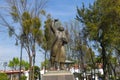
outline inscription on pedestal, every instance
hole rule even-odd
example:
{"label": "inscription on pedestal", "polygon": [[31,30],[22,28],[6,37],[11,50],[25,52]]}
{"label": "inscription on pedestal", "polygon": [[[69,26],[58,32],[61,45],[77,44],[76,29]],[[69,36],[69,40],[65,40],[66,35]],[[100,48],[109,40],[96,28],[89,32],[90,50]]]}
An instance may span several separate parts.
{"label": "inscription on pedestal", "polygon": [[50,72],[46,72],[43,76],[42,80],[74,80],[74,77],[72,73],[67,71],[48,71]]}

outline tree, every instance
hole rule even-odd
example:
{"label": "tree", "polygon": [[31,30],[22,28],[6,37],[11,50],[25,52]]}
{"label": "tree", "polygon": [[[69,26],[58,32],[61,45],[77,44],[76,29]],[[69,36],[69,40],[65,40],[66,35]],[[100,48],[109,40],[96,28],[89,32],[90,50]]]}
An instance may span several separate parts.
{"label": "tree", "polygon": [[14,57],[11,61],[10,59],[8,66],[12,68],[13,70],[17,70],[19,67],[19,59]]}
{"label": "tree", "polygon": [[[10,59],[8,66],[12,68],[14,70],[18,70],[20,65],[20,60],[16,57],[14,57],[11,61]],[[21,61],[22,65],[21,63],[22,69],[28,70],[29,66],[29,63],[27,61],[23,60]]]}
{"label": "tree", "polygon": [[27,77],[23,75],[20,77],[20,80],[26,80]]}
{"label": "tree", "polygon": [[[43,9],[45,5],[47,0],[6,0],[8,5],[7,9],[5,9],[0,13],[0,19],[2,20],[0,20],[2,24],[0,25],[7,27],[8,29],[9,34],[10,36],[14,36],[17,42],[18,40],[22,47],[26,50],[26,51],[28,55],[29,59],[30,74],[29,77],[30,79],[28,80],[35,80],[33,79],[34,73],[33,74],[34,70],[33,68],[32,70],[32,65],[33,67],[35,63],[36,47],[36,43],[40,43],[39,44],[42,42],[42,38],[41,21],[41,14],[45,13]],[[6,19],[6,15],[10,15],[7,17]],[[2,14],[3,11],[6,13]],[[8,20],[9,18],[9,22]],[[6,10],[8,11],[5,11]]]}
{"label": "tree", "polygon": [[82,27],[81,25],[78,21],[74,20],[75,21],[71,21],[70,24],[66,25],[69,26],[69,30],[68,28],[70,35],[70,40],[67,47],[68,55],[67,53],[68,59],[73,60],[75,60],[80,67],[80,68],[84,74],[85,72],[86,74],[87,66],[90,67],[95,70],[95,60],[94,62],[95,55],[91,48],[90,49],[89,43],[87,39],[88,39],[86,35],[86,33],[84,29],[85,29],[83,25]]}
{"label": "tree", "polygon": [[0,80],[9,80],[7,76],[8,75],[4,73],[0,73]]}
{"label": "tree", "polygon": [[35,80],[37,80],[40,76],[40,68],[38,66],[34,66],[34,70],[35,68],[34,73],[35,75],[34,76]]}
{"label": "tree", "polygon": [[[20,72],[22,68],[23,71],[24,70],[28,70],[29,66],[29,63],[28,62],[23,60],[21,61],[16,57],[15,57],[11,60],[10,60],[8,65],[11,69],[12,67],[12,70],[19,70],[19,66],[21,66],[21,67]],[[19,78],[22,80],[25,80],[27,78],[25,76],[21,76],[21,74],[19,74]],[[20,63],[21,63],[21,64],[20,65]]]}
{"label": "tree", "polygon": [[46,65],[46,69],[49,68],[49,60],[47,58],[45,61],[41,62],[41,68],[44,68]]}
{"label": "tree", "polygon": [[[44,22],[45,24],[44,29],[45,27],[44,33],[45,31],[43,41],[43,46],[42,47],[45,51],[45,62],[46,62],[46,60],[47,52],[50,51],[53,43],[54,38],[54,34],[52,32],[50,28],[51,25],[52,27],[52,20],[50,15],[48,13],[47,17],[48,16],[46,21]],[[45,65],[45,70],[47,66],[46,63],[45,63],[44,67]],[[49,64],[49,66],[50,66],[50,65]]]}
{"label": "tree", "polygon": [[119,21],[118,19],[120,18],[119,9],[120,1],[118,0],[96,0],[93,5],[89,5],[88,9],[87,7],[86,9],[84,5],[83,6],[81,9],[77,8],[77,12],[78,12],[77,16],[76,16],[78,21],[82,22],[85,26],[86,30],[87,33],[88,31],[88,36],[89,40],[92,40],[96,42],[97,43],[99,43],[98,46],[99,44],[98,48],[101,47],[102,51],[101,53],[103,62],[104,78],[104,80],[108,80],[108,67],[107,69],[108,62],[108,58],[109,60],[108,55],[109,53],[107,52],[111,49],[113,52],[115,48],[113,48],[119,44],[115,44],[118,43],[119,43],[120,39],[120,35],[117,35],[120,33],[119,30],[120,30],[119,25]]}
{"label": "tree", "polygon": [[45,27],[44,33],[45,31],[44,36],[44,40],[43,49],[48,50],[50,50],[54,39],[54,35],[51,30],[50,27],[51,25],[52,27],[52,21],[53,21],[49,15],[47,16],[49,16],[45,22],[45,24],[44,29]]}
{"label": "tree", "polygon": [[[66,54],[67,59],[72,60],[72,59],[76,59],[77,55],[78,57],[75,47],[77,43],[76,43],[78,39],[78,36],[80,29],[77,27],[80,26],[77,21],[73,20],[74,21],[70,21],[70,23],[66,23],[65,26],[68,30],[69,32],[69,41],[67,46],[66,44],[67,56]],[[69,28],[68,29],[68,27],[69,27]],[[76,54],[75,55],[75,53],[76,53]]]}
{"label": "tree", "polygon": [[29,63],[27,61],[23,60],[22,59],[21,64],[22,69],[27,70],[29,69]]}

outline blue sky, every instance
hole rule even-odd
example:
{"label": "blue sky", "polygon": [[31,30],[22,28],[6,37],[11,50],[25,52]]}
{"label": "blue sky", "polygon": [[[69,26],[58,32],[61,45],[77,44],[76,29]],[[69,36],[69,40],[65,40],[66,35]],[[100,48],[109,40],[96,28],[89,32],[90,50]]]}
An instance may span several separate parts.
{"label": "blue sky", "polygon": [[76,16],[76,6],[80,7],[83,5],[81,5],[83,1],[87,7],[89,3],[93,3],[94,0],[49,0],[47,7],[48,8],[46,8],[48,13],[52,14],[53,18],[57,18],[61,21],[63,22],[73,20]]}
{"label": "blue sky", "polygon": [[[84,2],[87,7],[89,3],[93,3],[95,1],[93,0],[48,0],[47,4],[46,5],[45,9],[47,13],[50,13],[53,18],[56,18],[63,22],[69,22],[69,21],[74,19],[76,15],[76,6],[81,7],[82,2]],[[7,62],[13,58],[14,57],[19,57],[20,52],[20,48],[19,46],[15,46],[15,42],[13,38],[9,38],[8,34],[6,29],[4,29],[4,26],[0,26],[0,70],[4,68],[3,67],[1,64],[3,62]],[[40,65],[40,62],[44,60],[43,56],[44,58],[43,52],[41,52],[43,53],[37,52],[36,59],[36,64],[39,65]],[[23,58],[23,59],[28,60],[28,57],[26,53],[24,51]],[[0,9],[3,5],[4,7],[4,0],[0,0]]]}

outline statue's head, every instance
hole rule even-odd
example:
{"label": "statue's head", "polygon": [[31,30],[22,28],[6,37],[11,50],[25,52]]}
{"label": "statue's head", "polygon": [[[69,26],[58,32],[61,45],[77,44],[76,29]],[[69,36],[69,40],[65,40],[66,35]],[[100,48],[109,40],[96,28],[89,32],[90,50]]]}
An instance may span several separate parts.
{"label": "statue's head", "polygon": [[64,31],[64,27],[61,26],[57,28],[57,30],[62,31]]}
{"label": "statue's head", "polygon": [[67,44],[69,40],[69,35],[67,30],[66,29],[63,33],[63,35],[61,39],[62,39],[63,43],[63,44]]}

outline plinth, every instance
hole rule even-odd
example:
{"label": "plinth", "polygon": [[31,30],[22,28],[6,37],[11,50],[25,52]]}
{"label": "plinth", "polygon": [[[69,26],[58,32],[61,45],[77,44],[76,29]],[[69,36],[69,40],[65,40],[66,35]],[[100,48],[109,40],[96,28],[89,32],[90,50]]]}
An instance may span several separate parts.
{"label": "plinth", "polygon": [[72,73],[68,71],[51,71],[47,72],[43,75],[42,80],[74,80],[74,77]]}

